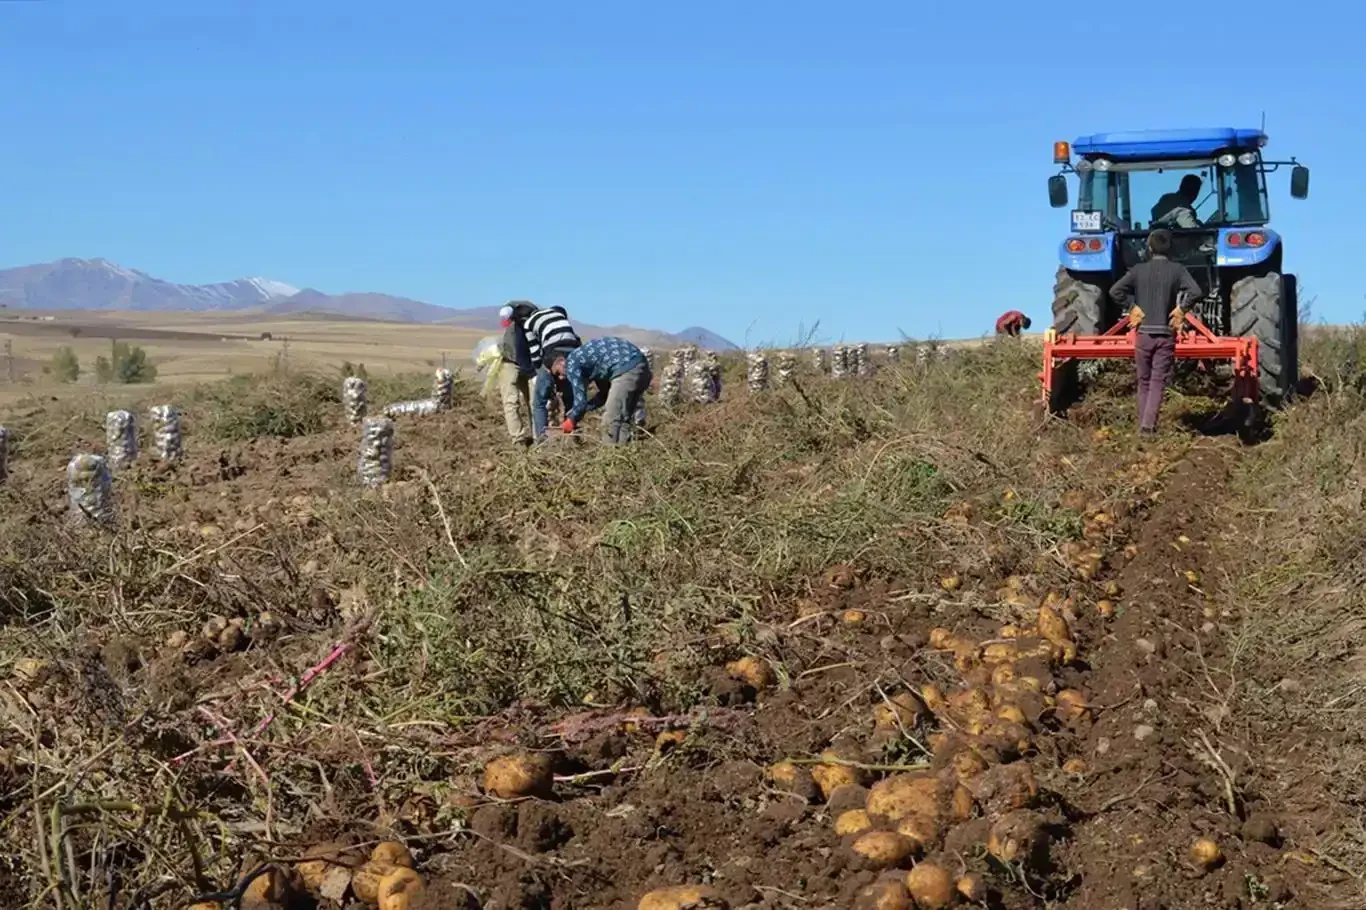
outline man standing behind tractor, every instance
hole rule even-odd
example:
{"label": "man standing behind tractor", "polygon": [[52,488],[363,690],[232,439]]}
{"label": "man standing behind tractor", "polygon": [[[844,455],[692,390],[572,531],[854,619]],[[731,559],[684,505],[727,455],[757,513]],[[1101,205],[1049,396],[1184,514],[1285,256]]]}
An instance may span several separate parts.
{"label": "man standing behind tractor", "polygon": [[[644,394],[651,384],[652,376],[648,361],[638,347],[623,338],[605,337],[592,340],[569,352],[557,351],[547,365],[556,378],[567,379],[572,389],[573,404],[567,409],[562,428],[567,435],[573,433],[579,420],[588,412],[605,406],[604,422],[606,440],[615,445],[632,440],[635,425],[642,422]],[[592,400],[587,397],[588,382],[596,382],[599,392]]]}
{"label": "man standing behind tractor", "polygon": [[1032,323],[1030,319],[1020,311],[1010,310],[999,317],[995,324],[996,334],[1017,337],[1024,331],[1029,329]]}
{"label": "man standing behind tractor", "polygon": [[1151,232],[1146,242],[1151,258],[1134,266],[1109,289],[1112,299],[1122,307],[1134,301],[1129,317],[1130,324],[1138,330],[1135,347],[1139,424],[1140,435],[1155,435],[1159,411],[1172,371],[1175,354],[1176,334],[1185,319],[1184,302],[1202,296],[1200,287],[1185,267],[1167,258],[1172,244],[1172,234],[1163,228]]}

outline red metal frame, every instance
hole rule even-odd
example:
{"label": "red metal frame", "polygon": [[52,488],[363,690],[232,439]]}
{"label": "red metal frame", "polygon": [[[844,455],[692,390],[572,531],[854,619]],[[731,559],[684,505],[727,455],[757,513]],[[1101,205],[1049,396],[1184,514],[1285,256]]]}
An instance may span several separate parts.
{"label": "red metal frame", "polygon": [[[1214,361],[1224,360],[1232,361],[1234,372],[1234,395],[1246,403],[1254,403],[1259,397],[1258,340],[1254,337],[1231,337],[1217,336],[1196,316],[1187,312],[1182,328],[1178,331],[1175,356],[1179,360]],[[1050,406],[1058,384],[1060,367],[1072,360],[1087,359],[1133,359],[1135,355],[1137,332],[1126,317],[1102,335],[1078,335],[1074,332],[1059,336],[1052,328],[1045,333],[1043,370],[1040,375],[1043,385],[1043,401],[1046,407]]]}

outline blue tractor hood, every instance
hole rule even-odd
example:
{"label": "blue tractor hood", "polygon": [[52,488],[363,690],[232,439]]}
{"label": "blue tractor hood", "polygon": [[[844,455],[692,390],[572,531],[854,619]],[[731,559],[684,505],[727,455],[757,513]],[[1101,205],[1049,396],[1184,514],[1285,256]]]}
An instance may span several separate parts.
{"label": "blue tractor hood", "polygon": [[1072,147],[1075,153],[1084,157],[1100,156],[1119,161],[1135,161],[1208,157],[1226,150],[1258,150],[1267,143],[1267,135],[1259,129],[1217,128],[1133,131],[1102,133],[1077,138]]}

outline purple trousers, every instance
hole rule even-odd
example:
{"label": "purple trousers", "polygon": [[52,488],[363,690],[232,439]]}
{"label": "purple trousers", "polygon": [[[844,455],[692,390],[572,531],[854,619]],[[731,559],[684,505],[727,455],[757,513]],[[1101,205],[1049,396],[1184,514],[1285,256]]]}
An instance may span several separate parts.
{"label": "purple trousers", "polygon": [[1166,387],[1172,375],[1175,351],[1175,337],[1171,335],[1153,335],[1138,333],[1136,343],[1136,365],[1139,427],[1143,430],[1155,430]]}

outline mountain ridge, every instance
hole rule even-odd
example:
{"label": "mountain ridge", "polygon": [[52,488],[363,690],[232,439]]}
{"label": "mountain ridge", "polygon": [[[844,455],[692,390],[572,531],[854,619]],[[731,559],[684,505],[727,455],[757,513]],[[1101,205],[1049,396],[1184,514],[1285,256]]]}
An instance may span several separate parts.
{"label": "mountain ridge", "polygon": [[[0,307],[22,310],[101,310],[221,312],[259,311],[266,315],[334,314],[341,317],[455,326],[492,332],[498,329],[498,306],[456,309],[374,291],[332,294],[263,277],[252,277],[200,285],[171,282],[102,258],[85,259],[70,257],[50,262],[0,269]],[[706,328],[691,326],[677,333],[637,326],[600,327],[583,324],[580,329],[589,336],[621,331],[649,344],[693,344],[719,350],[737,350],[736,345]]]}

